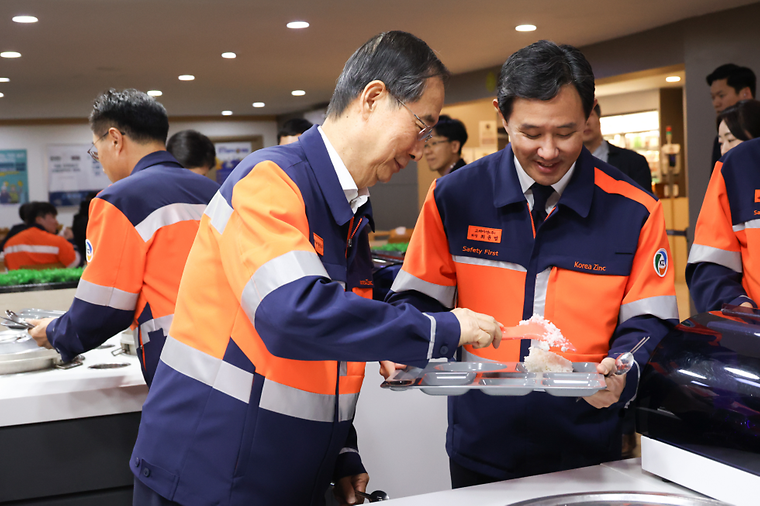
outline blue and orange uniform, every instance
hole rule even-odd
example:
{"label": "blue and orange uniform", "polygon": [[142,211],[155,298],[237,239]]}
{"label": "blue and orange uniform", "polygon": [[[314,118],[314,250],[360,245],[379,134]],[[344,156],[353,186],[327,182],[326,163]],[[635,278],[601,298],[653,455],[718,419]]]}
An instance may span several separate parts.
{"label": "blue and orange uniform", "polygon": [[135,477],[160,496],[183,505],[323,504],[327,486],[333,480],[363,472],[352,423],[366,361],[383,359],[423,366],[432,358],[453,357],[461,331],[453,313],[424,314],[411,307],[397,308],[371,298],[372,266],[368,237],[372,215],[369,201],[353,212],[318,127],[313,127],[292,144],[253,152],[236,167],[211,202],[204,216],[182,280],[175,316],[144,410],[131,464]]}
{"label": "blue and orange uniform", "polygon": [[697,310],[701,312],[720,309],[723,303],[738,305],[749,301],[755,308],[760,300],[760,250],[754,241],[760,242],[760,139],[742,143],[731,150],[716,163],[702,204],[695,231],[694,242],[690,251],[686,272],[686,279]]}
{"label": "blue and orange uniform", "polygon": [[[533,223],[527,189],[533,181],[515,162],[511,145],[433,183],[423,206],[402,267],[387,300],[403,308],[405,302],[425,311],[444,311],[457,306],[488,314],[508,326],[537,314],[553,322],[578,350],[559,354],[574,362],[595,362],[630,350],[642,337],[652,337],[635,357],[642,364],[660,340],[678,320],[673,273],[668,264],[669,252],[661,203],[614,167],[592,157],[585,148],[563,180],[559,199],[543,223]],[[637,363],[627,375],[627,383],[618,403],[599,411],[586,402],[535,392],[523,397],[492,397],[477,391],[449,398],[447,451],[454,464],[498,480],[583,466],[620,458],[622,433],[620,411],[635,395],[640,371]],[[528,354],[529,341],[503,341],[498,349],[465,347],[459,356],[461,360],[519,362]]]}
{"label": "blue and orange uniform", "polygon": [[79,282],[74,300],[68,312],[48,325],[47,336],[50,344],[60,352],[64,360],[70,360],[78,354],[96,347],[112,336],[129,327],[136,328],[135,336],[146,382],[149,386],[173,317],[178,288],[186,260],[198,229],[200,217],[219,186],[213,181],[186,170],[167,151],[158,151],[141,158],[129,176],[111,185],[96,196],[90,204],[86,244],[87,265]]}
{"label": "blue and orange uniform", "polygon": [[39,225],[33,225],[10,238],[6,243],[4,248],[6,268],[13,270],[31,266],[60,263],[63,267],[76,267],[79,263],[80,257],[71,243],[61,236],[56,235],[49,232]]}

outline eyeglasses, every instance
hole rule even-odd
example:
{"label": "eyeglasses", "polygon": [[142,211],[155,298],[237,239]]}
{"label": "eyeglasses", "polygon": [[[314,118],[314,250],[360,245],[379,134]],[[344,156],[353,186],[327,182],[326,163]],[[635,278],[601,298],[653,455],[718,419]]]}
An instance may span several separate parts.
{"label": "eyeglasses", "polygon": [[444,139],[446,140],[438,140],[430,142],[426,142],[424,146],[425,150],[436,146],[440,144],[450,143],[452,141],[448,139]]}
{"label": "eyeglasses", "polygon": [[[110,133],[110,127],[103,135],[93,142],[91,148],[89,148],[87,152],[92,158],[94,160],[99,162],[99,157],[97,147],[96,149],[95,144],[105,138]],[[123,135],[128,135],[124,132],[119,132]]]}
{"label": "eyeglasses", "polygon": [[432,137],[432,133],[433,127],[428,125],[418,116],[402,101],[398,98],[394,97],[403,107],[407,109],[422,126],[417,125],[420,129],[417,137],[418,139],[426,142]]}

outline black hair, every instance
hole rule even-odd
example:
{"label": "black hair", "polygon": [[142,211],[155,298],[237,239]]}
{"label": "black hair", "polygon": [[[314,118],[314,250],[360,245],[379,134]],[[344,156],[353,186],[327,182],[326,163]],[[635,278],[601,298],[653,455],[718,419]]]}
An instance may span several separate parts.
{"label": "black hair", "polygon": [[26,216],[25,223],[30,226],[35,224],[37,217],[44,217],[50,214],[57,216],[58,212],[55,206],[47,202],[32,202],[26,212]]}
{"label": "black hair", "polygon": [[753,98],[756,97],[756,77],[753,70],[730,63],[719,66],[710,74],[706,78],[707,84],[712,85],[713,81],[727,79],[727,85],[733,88],[737,94],[744,88],[749,88]]}
{"label": "black hair", "polygon": [[311,122],[303,118],[292,118],[284,122],[277,135],[277,144],[279,144],[282,137],[299,135],[303,133],[313,126]]}
{"label": "black hair", "polygon": [[22,222],[26,222],[26,214],[31,210],[32,206],[32,202],[28,202],[19,206],[19,211],[18,209],[19,216],[22,221]]}
{"label": "black hair", "polygon": [[601,118],[601,110],[600,106],[597,101],[597,103],[594,107],[593,110],[596,112],[597,116]]}
{"label": "black hair", "polygon": [[390,31],[376,35],[359,48],[347,61],[341,74],[337,80],[335,89],[327,109],[327,117],[338,117],[371,81],[378,80],[384,83],[390,95],[398,100],[408,103],[417,101],[424,93],[427,79],[439,78],[445,83],[450,75],[449,71],[425,42],[410,33],[399,31]]}
{"label": "black hair", "polygon": [[193,168],[214,167],[216,164],[216,151],[213,143],[206,135],[194,130],[184,130],[174,134],[167,142],[167,151],[175,157],[184,168]]}
{"label": "black hair", "polygon": [[445,137],[451,141],[459,141],[460,144],[459,151],[460,156],[462,147],[466,143],[468,136],[465,126],[460,120],[454,119],[447,115],[440,115],[437,123],[434,128],[435,134],[439,136]]}
{"label": "black hair", "polygon": [[760,137],[760,101],[751,99],[741,101],[719,113],[717,120],[718,127],[722,121],[725,121],[728,128],[735,138],[744,141]]}
{"label": "black hair", "polygon": [[497,97],[500,111],[507,122],[511,114],[513,103],[515,98],[549,100],[557,96],[563,86],[571,84],[575,87],[580,97],[586,118],[590,115],[593,106],[595,87],[593,69],[580,50],[570,45],[558,45],[550,41],[542,40],[523,48],[512,54],[502,67],[497,87]]}
{"label": "black hair", "polygon": [[96,136],[103,136],[110,127],[115,127],[138,143],[146,143],[151,141],[166,142],[169,126],[167,113],[163,105],[145,93],[134,89],[127,89],[120,91],[111,89],[97,97],[93,103],[93,108],[89,117],[90,128]]}

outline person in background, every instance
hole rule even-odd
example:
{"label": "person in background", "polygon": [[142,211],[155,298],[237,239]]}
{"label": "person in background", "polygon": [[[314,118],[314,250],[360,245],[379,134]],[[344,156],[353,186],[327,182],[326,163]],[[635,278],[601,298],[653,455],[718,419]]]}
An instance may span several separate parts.
{"label": "person in background", "polygon": [[585,147],[597,158],[617,168],[648,192],[652,193],[652,183],[650,167],[645,157],[634,151],[616,146],[610,143],[603,138],[600,124],[601,110],[598,102],[589,116],[583,131],[583,142]]}
{"label": "person in background", "polygon": [[686,271],[686,280],[697,311],[702,312],[720,310],[723,304],[738,305],[757,308],[760,301],[760,251],[756,241],[760,241],[760,229],[756,228],[760,197],[760,138],[743,142],[732,148],[717,162],[705,195],[696,225],[694,241],[690,251]]}
{"label": "person in background", "polygon": [[45,202],[33,202],[24,212],[27,227],[9,239],[4,245],[5,265],[10,271],[22,268],[33,268],[45,265],[52,267],[74,267],[80,264],[80,255],[75,250],[73,245],[65,238],[58,234],[57,209],[52,204]]}
{"label": "person in background", "polygon": [[720,113],[717,118],[718,130],[718,136],[721,147],[721,155],[725,155],[730,149],[745,141],[755,138],[760,137],[760,101],[752,99],[739,101],[733,106],[727,108]]}
{"label": "person in background", "polygon": [[216,164],[216,150],[212,141],[206,136],[201,133],[194,130],[185,130],[176,133],[168,139],[166,148],[169,153],[173,155],[182,166],[200,175],[205,176]]}
{"label": "person in background", "polygon": [[0,250],[4,249],[5,243],[12,237],[20,232],[24,230],[29,226],[26,222],[26,214],[31,208],[32,204],[30,201],[29,203],[20,204],[18,212],[22,223],[13,225],[9,231],[6,235],[0,242]]}
{"label": "person in background", "polygon": [[312,127],[312,123],[305,119],[301,118],[293,118],[286,121],[278,132],[277,139],[278,145],[285,145],[296,142],[301,135],[310,128]]}
{"label": "person in background", "polygon": [[[756,88],[756,77],[753,70],[730,63],[718,67],[705,78],[710,88],[712,103],[717,115],[727,108],[736,104],[738,101],[755,98]],[[721,156],[721,147],[718,137],[716,137],[713,147],[710,169],[712,171],[717,161]]]}
{"label": "person in background", "polygon": [[460,120],[454,119],[446,115],[441,115],[438,122],[433,130],[433,136],[424,144],[424,155],[431,171],[438,172],[439,176],[444,176],[464,166],[466,162],[461,157],[462,148],[468,139],[468,135],[465,126]]}
{"label": "person in background", "polygon": [[97,195],[99,191],[93,191],[88,193],[82,201],[80,201],[78,212],[73,217],[71,230],[73,237],[73,243],[82,257],[81,260],[80,265],[85,265],[86,249],[86,232],[89,219],[89,207],[91,202]]}
{"label": "person in background", "polygon": [[379,181],[385,182],[422,154],[422,146],[443,105],[446,69],[427,44],[409,33],[395,31],[374,36],[351,56],[337,82],[324,125],[311,127],[296,143],[256,150],[237,165],[206,210],[182,280],[174,322],[146,402],[130,467],[135,475],[135,504],[190,506],[223,503],[267,505],[323,505],[330,482],[342,505],[361,503],[355,491],[365,491],[369,478],[361,463],[353,419],[366,361],[388,359],[423,366],[432,358],[452,357],[459,343],[498,344],[502,334],[494,318],[459,309],[446,313],[424,314],[411,307],[397,308],[371,298],[372,265],[368,237],[372,221],[367,188]]}
{"label": "person in background", "polygon": [[[449,398],[449,423],[446,442],[454,488],[592,465],[621,458],[622,430],[621,410],[635,397],[640,369],[661,339],[679,320],[662,205],[653,195],[641,189],[615,168],[593,157],[583,145],[583,130],[595,104],[593,70],[579,49],[543,40],[513,53],[502,67],[494,103],[511,142],[506,148],[469,164],[467,168],[435,181],[428,192],[399,274],[386,301],[403,308],[407,303],[434,315],[457,306],[492,315],[510,327],[537,314],[555,324],[577,351],[553,350],[572,362],[594,363],[597,372],[606,375],[606,389],[580,399],[533,393],[524,397],[490,396],[476,390]],[[498,349],[461,348],[458,359],[466,361],[522,362],[531,344],[529,340],[503,341]],[[648,336],[652,336],[636,354],[636,364],[628,374],[615,375],[615,358]]]}
{"label": "person in background", "polygon": [[219,186],[209,179],[200,177],[183,168],[165,148],[169,124],[165,108],[145,93],[132,89],[120,91],[112,89],[96,97],[89,119],[93,144],[88,153],[98,162],[112,183],[91,201],[85,246],[88,265],[79,282],[74,300],[68,312],[59,318],[31,321],[37,326],[29,332],[40,346],[55,348],[65,361],[96,347],[112,336],[130,327],[137,327],[136,344],[146,383],[150,385],[173,315],[177,292],[187,256],[198,229],[200,217]]}

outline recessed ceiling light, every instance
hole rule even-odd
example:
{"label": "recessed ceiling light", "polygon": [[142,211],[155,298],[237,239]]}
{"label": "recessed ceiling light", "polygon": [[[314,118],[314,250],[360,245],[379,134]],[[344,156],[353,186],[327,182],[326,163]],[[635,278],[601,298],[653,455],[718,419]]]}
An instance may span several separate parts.
{"label": "recessed ceiling light", "polygon": [[222,57],[226,59],[233,59],[237,57],[236,53],[232,52],[225,52],[221,54]]}
{"label": "recessed ceiling light", "polygon": [[0,93],[0,98],[4,97],[4,94],[2,93]]}
{"label": "recessed ceiling light", "polygon": [[14,16],[11,20],[17,23],[34,23],[38,22],[38,18],[34,16],[28,15],[21,15],[17,16]]}
{"label": "recessed ceiling light", "polygon": [[5,77],[0,77],[0,82],[9,82],[10,80],[9,78]]}
{"label": "recessed ceiling light", "polygon": [[679,76],[669,76],[665,78],[666,82],[671,82],[671,83],[675,82],[679,82],[681,79],[681,77]]}
{"label": "recessed ceiling light", "polygon": [[251,105],[255,108],[261,108],[265,107],[265,103],[263,102],[255,102]]}
{"label": "recessed ceiling light", "polygon": [[21,54],[17,52],[13,51],[5,51],[7,52],[2,52],[0,53],[0,57],[5,58],[17,58],[21,57]]}
{"label": "recessed ceiling light", "polygon": [[190,81],[195,80],[195,76],[193,75],[182,75],[178,76],[178,79],[182,81]]}
{"label": "recessed ceiling light", "polygon": [[287,27],[291,29],[302,29],[306,28],[310,26],[308,22],[302,21],[294,21],[287,23]]}
{"label": "recessed ceiling light", "polygon": [[303,96],[307,93],[303,90],[294,90],[290,93],[294,96]]}
{"label": "recessed ceiling light", "polygon": [[163,96],[162,95],[162,91],[158,90],[151,90],[147,91],[147,94],[153,97]]}
{"label": "recessed ceiling light", "polygon": [[227,110],[225,110],[220,113],[224,116],[229,116],[233,115],[233,111]]}
{"label": "recessed ceiling light", "polygon": [[531,24],[522,24],[524,25],[519,25],[515,27],[515,30],[519,32],[529,32],[534,31],[536,30],[536,26]]}

